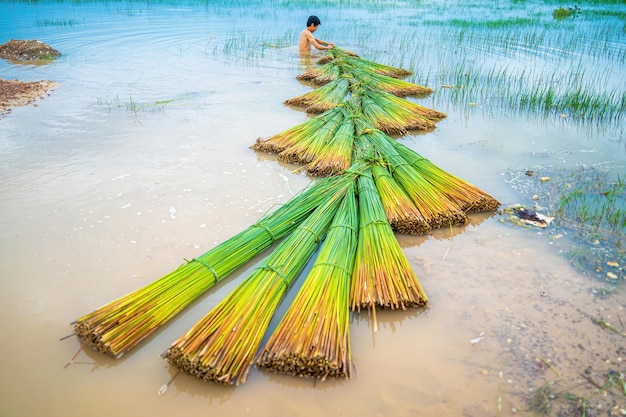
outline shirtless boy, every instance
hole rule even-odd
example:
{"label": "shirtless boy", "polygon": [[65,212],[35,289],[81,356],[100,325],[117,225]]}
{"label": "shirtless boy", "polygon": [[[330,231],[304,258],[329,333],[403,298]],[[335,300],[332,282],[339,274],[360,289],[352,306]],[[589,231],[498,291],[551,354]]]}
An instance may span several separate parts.
{"label": "shirtless boy", "polygon": [[318,28],[321,23],[320,19],[316,16],[309,16],[307,23],[307,27],[302,31],[300,35],[299,46],[299,51],[302,53],[310,53],[310,46],[313,45],[316,49],[321,50],[327,50],[332,48],[336,45],[316,38],[312,35]]}

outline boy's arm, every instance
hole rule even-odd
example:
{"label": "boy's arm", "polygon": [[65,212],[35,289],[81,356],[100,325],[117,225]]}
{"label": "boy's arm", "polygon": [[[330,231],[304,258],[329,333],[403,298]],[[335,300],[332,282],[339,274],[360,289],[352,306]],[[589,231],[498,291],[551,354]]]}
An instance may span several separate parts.
{"label": "boy's arm", "polygon": [[316,38],[309,32],[308,31],[305,35],[309,41],[316,49],[321,50],[325,50],[330,49],[335,46],[334,45]]}
{"label": "boy's arm", "polygon": [[320,39],[315,38],[316,41],[320,44],[328,47],[328,49],[329,49],[335,46],[333,43],[327,42]]}

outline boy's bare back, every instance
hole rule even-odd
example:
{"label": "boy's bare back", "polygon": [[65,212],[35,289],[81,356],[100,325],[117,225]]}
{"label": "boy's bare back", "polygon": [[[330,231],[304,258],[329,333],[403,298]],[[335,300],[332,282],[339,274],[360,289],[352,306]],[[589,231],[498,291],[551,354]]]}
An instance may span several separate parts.
{"label": "boy's bare back", "polygon": [[311,39],[315,39],[314,38],[312,34],[308,29],[309,28],[306,28],[301,31],[300,35],[299,46],[299,50],[302,52],[310,51],[310,48],[312,44]]}

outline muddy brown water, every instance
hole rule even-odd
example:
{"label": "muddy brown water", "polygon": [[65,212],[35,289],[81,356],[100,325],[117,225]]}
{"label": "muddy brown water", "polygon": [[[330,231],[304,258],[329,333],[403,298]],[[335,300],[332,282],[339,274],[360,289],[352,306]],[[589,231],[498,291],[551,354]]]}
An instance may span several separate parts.
{"label": "muddy brown water", "polygon": [[[252,369],[246,384],[235,389],[206,383],[187,375],[177,375],[163,396],[156,394],[176,373],[159,355],[248,275],[260,257],[202,298],[137,349],[117,361],[88,350],[80,352],[71,366],[63,368],[80,347],[76,338],[59,339],[71,333],[70,322],[121,295],[149,283],[253,223],[263,213],[292,196],[311,181],[274,158],[248,149],[256,138],[280,132],[307,118],[281,102],[308,90],[294,79],[301,69],[296,49],[288,47],[252,62],[207,54],[205,26],[189,11],[190,26],[180,32],[158,19],[165,32],[156,39],[142,13],[160,15],[155,9],[124,13],[105,1],[113,27],[90,25],[89,8],[70,7],[62,12],[78,21],[87,12],[87,23],[66,28],[36,26],[35,22],[51,10],[15,2],[1,10],[28,16],[1,34],[24,38],[42,37],[65,56],[51,66],[21,66],[0,62],[2,76],[24,79],[53,79],[61,84],[50,97],[34,105],[16,109],[0,122],[0,299],[3,368],[0,379],[0,416],[218,415],[223,416],[502,416],[529,415],[527,399],[548,382],[553,390],[589,398],[593,415],[623,415],[626,398],[616,387],[594,396],[594,384],[604,385],[609,371],[626,371],[626,338],[598,326],[591,320],[602,318],[624,332],[626,299],[623,288],[576,272],[545,231],[515,227],[494,214],[472,215],[470,225],[421,237],[397,237],[430,299],[430,308],[424,311],[386,311],[378,313],[379,331],[375,334],[367,314],[353,316],[350,332],[357,377],[351,380],[314,382]],[[438,109],[449,113],[435,131],[399,139],[446,170],[483,188],[505,204],[517,203],[519,197],[505,181],[504,170],[562,163],[624,163],[623,143],[590,136],[584,128],[519,117],[495,117],[486,109],[463,110],[444,103]],[[553,400],[553,415],[576,415],[577,401]],[[118,29],[136,18],[137,25],[124,36]],[[147,60],[159,50],[159,60]]]}

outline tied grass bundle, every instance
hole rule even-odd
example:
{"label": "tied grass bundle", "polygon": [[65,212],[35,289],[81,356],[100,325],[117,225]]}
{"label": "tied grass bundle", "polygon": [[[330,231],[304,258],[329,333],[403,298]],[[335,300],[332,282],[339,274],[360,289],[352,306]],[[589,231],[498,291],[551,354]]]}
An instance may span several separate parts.
{"label": "tied grass bundle", "polygon": [[296,79],[303,81],[307,81],[319,86],[324,85],[340,77],[344,69],[340,59],[337,59],[317,67],[312,68],[297,76]]}
{"label": "tied grass bundle", "polygon": [[376,311],[377,306],[386,309],[405,309],[409,307],[423,306],[427,304],[427,297],[399,245],[387,219],[370,170],[357,179],[359,198],[359,232],[356,256],[351,285],[351,308],[358,311],[362,308],[370,308],[373,315],[374,329],[377,330]]}
{"label": "tied grass bundle", "polygon": [[341,59],[346,63],[354,67],[360,68],[367,71],[395,78],[405,78],[413,74],[412,71],[387,65],[364,59],[352,52],[337,48],[333,48],[327,52],[325,56],[318,61],[318,65],[324,65],[335,60]]}
{"label": "tied grass bundle", "polygon": [[444,113],[439,112],[429,109],[407,100],[382,91],[376,91],[369,88],[365,88],[353,93],[353,96],[360,109],[362,115],[365,120],[387,134],[406,134],[410,130],[428,130],[435,128],[435,123],[445,117]]}
{"label": "tied grass bundle", "polygon": [[393,146],[393,139],[377,129],[366,128],[361,130],[360,140],[366,143],[371,143],[370,147],[376,151],[389,167],[392,177],[402,188],[411,199],[414,205],[433,229],[453,225],[464,225],[470,220],[465,213],[461,211],[457,203],[452,201],[438,188],[424,179],[420,172],[406,162],[398,153]]}
{"label": "tied grass bundle", "polygon": [[431,227],[403,189],[398,185],[389,172],[386,167],[379,164],[373,164],[371,168],[374,178],[376,187],[378,191],[388,220],[394,232],[403,234],[420,235],[428,234],[431,230]]}
{"label": "tied grass bundle", "polygon": [[353,83],[359,83],[366,82],[374,88],[387,92],[400,97],[413,96],[427,96],[434,91],[430,88],[426,87],[375,72],[362,66],[354,66],[354,60],[350,61],[340,58],[319,67],[313,68],[297,76],[297,80],[308,81],[315,85],[320,86],[324,85],[340,77],[344,74],[348,74],[354,79]]}
{"label": "tied grass bundle", "polygon": [[323,179],[308,187],[274,212],[263,217],[255,224],[212,249],[152,283],[119,298],[76,320],[73,324],[76,335],[97,351],[118,358],[127,352],[167,322],[204,292],[237,268],[292,231],[341,185],[343,177],[333,177]]}
{"label": "tied grass bundle", "polygon": [[329,130],[324,126],[333,120],[342,116],[342,110],[338,107],[334,107],[326,112],[311,118],[297,125],[282,132],[265,139],[258,138],[252,148],[255,150],[270,153],[279,154],[286,149],[299,144],[303,142],[310,141],[312,136],[316,135],[321,130]]}
{"label": "tied grass bundle", "polygon": [[430,88],[395,78],[369,71],[362,68],[353,68],[347,71],[353,76],[357,83],[366,83],[370,86],[369,88],[383,91],[399,97],[416,96],[425,97],[434,91]]}
{"label": "tied grass bundle", "polygon": [[489,211],[494,211],[501,205],[498,201],[490,195],[472,184],[453,175],[443,170],[427,159],[418,154],[402,144],[392,140],[391,143],[400,156],[414,168],[420,172],[424,178],[444,193],[451,200],[457,203],[461,210],[467,213],[471,213]]}
{"label": "tied grass bundle", "polygon": [[352,181],[344,181],[343,185],[338,187],[330,193],[325,201],[267,257],[262,266],[258,267],[251,275],[184,335],[170,346],[165,355],[170,364],[205,381],[211,381],[228,385],[238,385],[245,381],[256,352],[269,323],[281,299],[293,280],[307,263],[324,235]]}
{"label": "tied grass bundle", "polygon": [[286,100],[284,104],[305,108],[306,113],[322,113],[344,102],[350,90],[350,82],[347,77],[343,76],[330,82],[323,86],[302,95]]}
{"label": "tied grass bundle", "polygon": [[349,310],[350,280],[357,240],[358,220],[358,209],[353,185],[346,194],[334,218],[322,247],[312,268],[290,307],[262,350],[256,362],[257,366],[276,372],[303,377],[310,377],[324,380],[328,377],[339,378],[350,378],[352,370],[349,329]]}
{"label": "tied grass bundle", "polygon": [[314,152],[327,143],[333,140],[336,132],[341,125],[345,118],[344,110],[339,107],[327,111],[328,115],[324,114],[326,122],[315,131],[309,132],[308,136],[302,138],[278,154],[278,160],[285,162],[297,164],[306,164],[312,162],[318,155]]}
{"label": "tied grass bundle", "polygon": [[310,146],[306,153],[314,159],[305,166],[306,170],[309,175],[323,177],[337,174],[349,168],[352,162],[353,144],[355,133],[355,126],[349,114],[344,110],[343,112],[344,118],[332,137],[325,141],[317,141]]}
{"label": "tied grass bundle", "polygon": [[346,62],[355,67],[370,72],[394,78],[405,78],[413,74],[412,71],[387,65],[375,62],[356,56],[345,55]]}
{"label": "tied grass bundle", "polygon": [[351,51],[335,47],[326,52],[324,56],[317,61],[317,65],[324,65],[333,61],[336,59],[347,57],[349,56],[358,58],[359,55]]}
{"label": "tied grass bundle", "polygon": [[288,148],[305,140],[308,140],[310,136],[314,134],[339,113],[340,109],[334,108],[326,112],[303,122],[280,133],[267,138],[257,138],[256,143],[252,145],[252,149],[268,153],[277,154]]}

